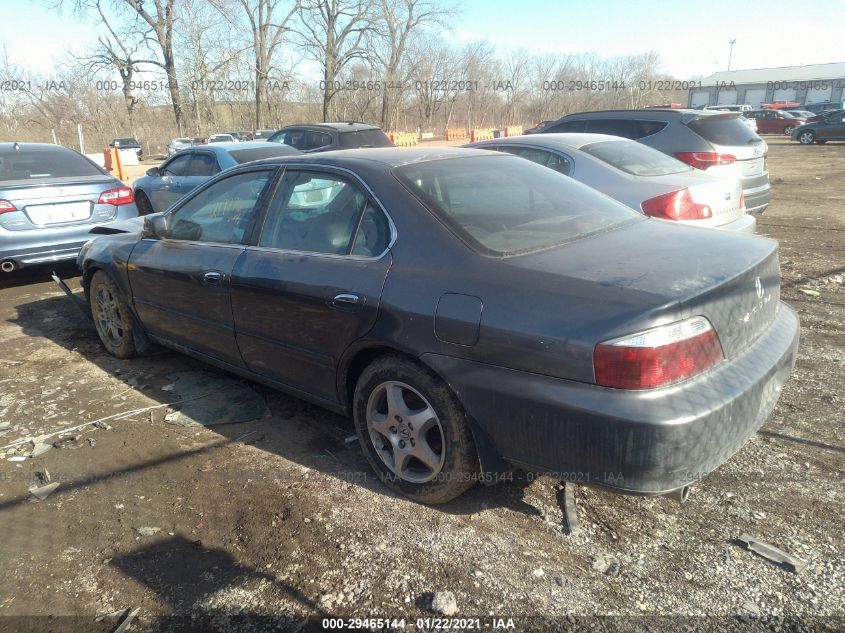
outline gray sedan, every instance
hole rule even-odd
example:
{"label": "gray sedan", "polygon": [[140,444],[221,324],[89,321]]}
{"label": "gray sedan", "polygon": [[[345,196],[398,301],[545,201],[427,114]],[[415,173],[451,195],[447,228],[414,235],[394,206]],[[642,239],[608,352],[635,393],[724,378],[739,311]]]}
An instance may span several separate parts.
{"label": "gray sedan", "polygon": [[300,154],[298,150],[287,145],[275,144],[270,145],[266,142],[227,142],[192,147],[178,152],[158,167],[149,168],[144,176],[134,181],[134,190],[139,212],[143,215],[163,211],[196,187],[204,183],[217,173],[246,162],[262,159]]}
{"label": "gray sedan", "polygon": [[56,145],[28,143],[0,143],[0,269],[7,272],[29,265],[74,259],[83,243],[90,238],[89,231],[96,225],[106,225],[138,216],[132,189],[84,156],[70,149]]}
{"label": "gray sedan", "polygon": [[713,176],[652,148],[618,136],[583,133],[558,133],[504,138],[474,143],[467,147],[499,150],[517,155],[560,172],[588,185],[649,216],[691,225],[712,227],[727,230],[753,233],[756,227],[756,219],[745,211],[740,180],[733,176]]}

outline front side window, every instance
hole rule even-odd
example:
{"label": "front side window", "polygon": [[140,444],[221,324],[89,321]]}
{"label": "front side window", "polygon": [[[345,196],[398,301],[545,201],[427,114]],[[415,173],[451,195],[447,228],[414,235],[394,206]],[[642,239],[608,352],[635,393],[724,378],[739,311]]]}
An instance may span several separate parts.
{"label": "front side window", "polygon": [[331,174],[308,171],[287,171],[269,208],[258,246],[305,252],[333,254],[379,255],[386,247],[387,241],[384,236],[390,233],[382,213],[369,204],[367,197],[360,188],[345,178]]}
{"label": "front side window", "polygon": [[168,222],[168,239],[233,244],[241,244],[260,197],[274,173],[270,170],[237,174],[216,182],[193,197],[171,215]]}
{"label": "front side window", "polygon": [[604,195],[559,173],[526,160],[504,155],[495,155],[435,160],[406,165],[395,169],[394,173],[417,198],[456,235],[471,247],[482,254],[497,256],[518,255],[556,246],[642,218],[640,214]]}
{"label": "front side window", "polygon": [[650,147],[634,141],[620,141],[604,141],[583,146],[582,151],[624,172],[637,176],[661,176],[691,171],[692,167],[676,159]]}
{"label": "front side window", "polygon": [[193,158],[192,154],[188,153],[183,155],[177,156],[166,164],[161,171],[162,176],[173,176],[177,177],[189,175]]}

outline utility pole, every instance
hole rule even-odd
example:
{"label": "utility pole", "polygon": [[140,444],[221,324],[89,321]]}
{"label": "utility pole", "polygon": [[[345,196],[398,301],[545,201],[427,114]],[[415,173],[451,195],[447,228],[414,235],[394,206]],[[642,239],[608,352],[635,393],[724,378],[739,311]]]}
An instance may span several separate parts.
{"label": "utility pole", "polygon": [[734,46],[736,42],[736,38],[730,38],[729,41],[730,48],[728,61],[727,70],[730,71],[731,65],[732,51]]}

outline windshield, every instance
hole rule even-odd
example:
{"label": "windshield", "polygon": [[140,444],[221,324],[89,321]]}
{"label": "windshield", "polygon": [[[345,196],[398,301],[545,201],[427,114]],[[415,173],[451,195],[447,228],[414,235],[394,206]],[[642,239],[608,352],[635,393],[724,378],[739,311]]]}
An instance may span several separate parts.
{"label": "windshield", "polygon": [[708,141],[717,145],[732,146],[745,146],[764,142],[738,116],[728,115],[703,115],[687,123],[689,128]]}
{"label": "windshield", "polygon": [[0,181],[32,180],[54,178],[81,177],[99,175],[103,175],[102,171],[93,163],[84,157],[72,151],[59,149],[35,150],[22,150],[0,154]]}
{"label": "windshield", "polygon": [[691,171],[692,167],[655,149],[634,141],[604,141],[580,147],[582,151],[610,165],[627,173],[637,176],[660,176]]}
{"label": "windshield", "polygon": [[503,155],[499,156],[465,157],[410,164],[395,169],[395,173],[410,191],[414,194],[463,241],[482,254],[505,256],[528,253],[565,243],[642,217],[638,213],[602,194],[557,172],[521,158]]}
{"label": "windshield", "polygon": [[386,134],[380,129],[364,130],[339,133],[339,148],[344,149],[374,147],[390,147],[392,144]]}

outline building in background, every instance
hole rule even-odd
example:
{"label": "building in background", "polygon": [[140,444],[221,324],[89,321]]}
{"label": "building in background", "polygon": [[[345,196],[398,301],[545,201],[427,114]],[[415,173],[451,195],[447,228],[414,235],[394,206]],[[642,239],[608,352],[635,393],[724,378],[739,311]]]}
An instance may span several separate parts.
{"label": "building in background", "polygon": [[800,103],[800,108],[817,112],[827,109],[842,108],[845,97],[845,62],[718,72],[701,80],[700,84],[689,90],[688,107],[701,108],[708,105],[747,104],[756,109],[768,104],[786,101]]}

